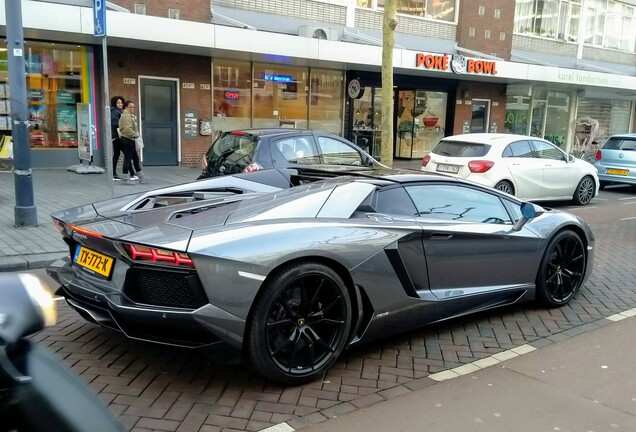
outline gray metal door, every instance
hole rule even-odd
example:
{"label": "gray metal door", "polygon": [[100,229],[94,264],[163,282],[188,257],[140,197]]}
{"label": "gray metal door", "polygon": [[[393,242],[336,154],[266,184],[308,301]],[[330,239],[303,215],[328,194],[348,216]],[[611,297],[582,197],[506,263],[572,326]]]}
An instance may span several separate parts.
{"label": "gray metal door", "polygon": [[140,110],[141,122],[141,133],[144,141],[143,158],[144,165],[178,165],[178,126],[177,103],[177,82],[172,80],[151,79],[141,78],[140,83],[141,93]]}

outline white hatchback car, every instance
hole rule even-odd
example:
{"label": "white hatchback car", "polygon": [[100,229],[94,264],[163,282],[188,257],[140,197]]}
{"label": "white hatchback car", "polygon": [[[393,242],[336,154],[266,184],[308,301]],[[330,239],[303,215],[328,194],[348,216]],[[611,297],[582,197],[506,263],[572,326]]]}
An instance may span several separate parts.
{"label": "white hatchback car", "polygon": [[535,201],[560,200],[572,199],[577,205],[586,205],[598,194],[599,181],[595,167],[591,164],[566,153],[550,142],[539,138],[512,134],[474,133],[445,137],[437,145],[422,161],[421,171],[442,173],[486,185],[526,200]]}

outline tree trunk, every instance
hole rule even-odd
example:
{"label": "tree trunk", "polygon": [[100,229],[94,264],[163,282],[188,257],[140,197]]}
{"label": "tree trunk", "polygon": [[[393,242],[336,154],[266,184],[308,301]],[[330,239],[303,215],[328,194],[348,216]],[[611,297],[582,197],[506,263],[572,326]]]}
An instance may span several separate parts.
{"label": "tree trunk", "polygon": [[393,80],[393,50],[395,42],[395,30],[397,26],[396,0],[385,0],[383,24],[382,77],[382,89],[381,94],[382,98],[381,133],[381,162],[391,168],[393,164],[393,145],[394,135],[393,128],[394,106],[393,95],[394,97]]}

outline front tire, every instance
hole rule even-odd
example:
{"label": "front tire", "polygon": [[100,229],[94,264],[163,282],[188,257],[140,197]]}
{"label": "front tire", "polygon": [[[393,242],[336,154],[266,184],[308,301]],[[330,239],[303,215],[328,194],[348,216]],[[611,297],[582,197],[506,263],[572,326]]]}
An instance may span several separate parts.
{"label": "front tire", "polygon": [[536,280],[537,300],[542,304],[548,307],[559,307],[568,303],[573,297],[582,285],[586,264],[585,247],[579,236],[573,231],[567,230],[559,233],[550,241],[541,262]]}
{"label": "front tire", "polygon": [[593,179],[589,176],[584,176],[580,181],[575,190],[573,198],[574,203],[578,205],[587,205],[591,201],[594,196],[595,190],[595,184]]}
{"label": "front tire", "polygon": [[247,340],[247,351],[248,359],[252,367],[268,378],[286,384],[298,385],[320,378],[336,360],[344,348],[350,331],[352,310],[350,299],[344,282],[334,270],[318,262],[307,262],[286,266],[276,272],[265,284],[255,300],[255,306],[251,316]]}

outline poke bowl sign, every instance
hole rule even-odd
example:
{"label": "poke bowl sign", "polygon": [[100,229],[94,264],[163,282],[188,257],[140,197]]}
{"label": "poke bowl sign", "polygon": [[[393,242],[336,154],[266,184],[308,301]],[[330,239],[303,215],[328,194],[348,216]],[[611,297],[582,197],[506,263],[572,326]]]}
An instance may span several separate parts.
{"label": "poke bowl sign", "polygon": [[497,75],[496,61],[477,59],[470,59],[458,54],[436,54],[416,53],[416,67],[431,70],[450,71],[456,74],[465,74],[463,73],[486,75]]}

